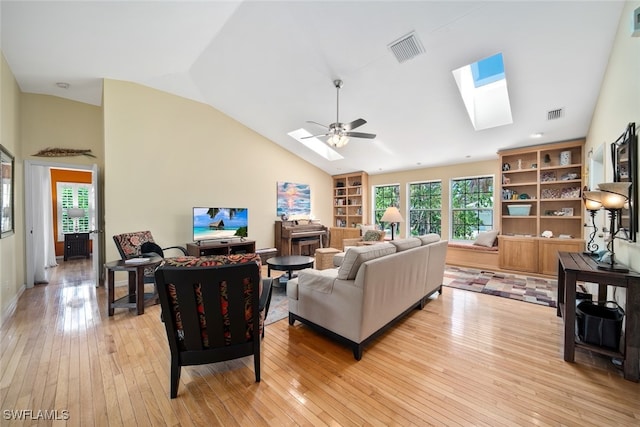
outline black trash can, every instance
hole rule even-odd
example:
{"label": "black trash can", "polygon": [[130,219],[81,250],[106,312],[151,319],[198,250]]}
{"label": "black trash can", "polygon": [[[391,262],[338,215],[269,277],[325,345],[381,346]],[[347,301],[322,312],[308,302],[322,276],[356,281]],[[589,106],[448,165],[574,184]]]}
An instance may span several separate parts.
{"label": "black trash can", "polygon": [[578,335],[579,339],[585,343],[610,349],[615,351],[619,351],[624,311],[616,302],[612,301],[594,303],[585,300],[579,303],[576,308],[576,319]]}

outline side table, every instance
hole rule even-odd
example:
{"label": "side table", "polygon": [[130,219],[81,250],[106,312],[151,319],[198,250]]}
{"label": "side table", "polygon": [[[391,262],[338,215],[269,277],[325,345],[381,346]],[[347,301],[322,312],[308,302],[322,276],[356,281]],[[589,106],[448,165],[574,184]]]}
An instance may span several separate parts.
{"label": "side table", "polygon": [[[158,266],[162,261],[161,257],[153,256],[155,257],[143,258],[145,261],[128,263],[124,260],[112,261],[105,264],[105,268],[107,273],[108,315],[113,316],[114,312],[114,308],[136,308],[138,315],[143,314],[145,303],[149,301],[155,297],[155,293],[144,293],[144,272],[146,268]],[[115,271],[128,271],[128,295],[115,300],[114,291],[114,275]]]}
{"label": "side table", "polygon": [[[594,259],[587,254],[568,252],[558,252],[558,299],[557,316],[564,318],[564,360],[568,362],[575,362],[575,347],[584,348],[594,352],[624,360],[624,379],[639,382],[640,369],[640,273],[631,271],[627,273],[613,272],[598,269],[598,265]],[[598,283],[598,301],[606,300],[607,286],[617,286],[626,288],[624,342],[621,351],[614,351],[580,341],[576,336],[576,281]]]}

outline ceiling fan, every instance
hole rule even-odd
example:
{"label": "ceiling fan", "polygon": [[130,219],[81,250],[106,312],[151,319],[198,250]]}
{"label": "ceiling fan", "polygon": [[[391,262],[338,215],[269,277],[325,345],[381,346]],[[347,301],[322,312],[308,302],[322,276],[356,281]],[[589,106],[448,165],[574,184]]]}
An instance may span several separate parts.
{"label": "ceiling fan", "polygon": [[348,143],[350,137],[370,139],[374,139],[376,134],[357,132],[353,132],[351,131],[367,123],[364,119],[360,118],[355,120],[350,123],[341,123],[339,120],[339,92],[343,84],[343,80],[334,80],[334,85],[337,90],[336,117],[336,122],[327,126],[314,121],[306,121],[309,123],[314,123],[327,129],[327,132],[323,134],[309,136],[304,138],[309,138],[323,136],[328,136],[327,143],[331,146],[337,148],[342,147]]}

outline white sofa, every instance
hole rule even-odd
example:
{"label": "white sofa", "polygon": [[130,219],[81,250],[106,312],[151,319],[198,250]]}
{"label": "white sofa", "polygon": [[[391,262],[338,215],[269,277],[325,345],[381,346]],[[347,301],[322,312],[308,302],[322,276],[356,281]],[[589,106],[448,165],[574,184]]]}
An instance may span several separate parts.
{"label": "white sofa", "polygon": [[397,320],[415,308],[422,309],[430,295],[437,291],[441,292],[448,243],[435,233],[423,236],[398,240],[367,246],[349,248],[346,253],[335,255],[340,267],[326,270],[305,269],[300,271],[297,278],[288,281],[287,290],[289,309],[289,324],[293,325],[296,320],[315,328],[342,342],[352,346],[355,359],[360,361],[364,346],[383,332]]}

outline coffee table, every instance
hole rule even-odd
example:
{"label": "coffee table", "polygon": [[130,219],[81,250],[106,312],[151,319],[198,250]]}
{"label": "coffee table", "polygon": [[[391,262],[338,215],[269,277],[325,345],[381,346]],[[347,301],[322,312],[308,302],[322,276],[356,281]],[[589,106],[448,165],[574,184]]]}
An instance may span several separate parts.
{"label": "coffee table", "polygon": [[294,256],[279,256],[270,258],[266,261],[268,268],[268,275],[270,278],[271,270],[284,271],[288,272],[288,280],[292,279],[294,276],[293,272],[307,268],[313,268],[315,258],[307,256],[300,256],[296,255]]}

